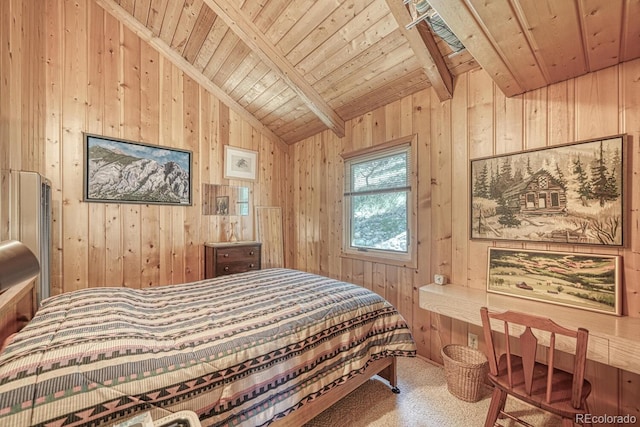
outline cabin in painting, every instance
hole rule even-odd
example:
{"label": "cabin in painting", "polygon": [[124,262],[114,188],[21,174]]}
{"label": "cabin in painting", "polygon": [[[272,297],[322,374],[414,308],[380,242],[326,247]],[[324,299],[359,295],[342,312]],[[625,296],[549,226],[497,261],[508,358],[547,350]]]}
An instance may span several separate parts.
{"label": "cabin in painting", "polygon": [[[418,292],[437,274],[447,276],[450,286],[486,290],[488,248],[493,246],[621,255],[623,259],[622,314],[629,319],[640,319],[640,148],[640,3],[636,0],[430,0],[429,19],[417,20],[403,0],[270,1],[192,0],[2,0],[0,6],[0,169],[37,171],[52,183],[52,221],[51,294],[111,285],[138,288],[200,280],[204,274],[205,242],[225,241],[232,221],[244,240],[257,239],[255,211],[244,217],[201,214],[205,184],[243,186],[249,189],[253,207],[278,208],[283,233],[277,242],[263,241],[263,248],[279,244],[284,266],[349,281],[376,291],[397,307],[409,323],[421,356],[442,363],[440,348],[447,343],[467,343],[468,332],[482,337],[480,326],[421,308]],[[470,239],[470,162],[476,159],[622,134],[626,135],[625,247],[604,247]],[[352,155],[398,140],[411,141],[413,170],[409,256],[402,260],[344,251],[345,163]],[[186,206],[101,203],[83,202],[84,158],[82,140],[85,132],[192,152],[192,205]],[[589,405],[594,414],[631,413],[640,417],[640,374],[589,360],[586,375],[594,386]],[[256,180],[225,178],[225,145],[257,153]],[[563,210],[563,194],[553,177],[539,173],[536,177],[558,191],[544,200],[544,209]],[[0,241],[8,238],[8,188],[0,183]],[[522,209],[541,208],[541,192],[513,192]]]}
{"label": "cabin in painting", "polygon": [[515,211],[533,215],[551,214],[560,213],[566,211],[567,202],[566,197],[566,191],[560,182],[548,172],[544,170],[540,170],[527,179],[509,189],[503,193],[507,206]]}

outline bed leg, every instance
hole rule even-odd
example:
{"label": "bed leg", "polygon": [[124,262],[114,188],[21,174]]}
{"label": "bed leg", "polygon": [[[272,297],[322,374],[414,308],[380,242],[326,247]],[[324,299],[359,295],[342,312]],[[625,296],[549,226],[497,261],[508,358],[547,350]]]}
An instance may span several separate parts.
{"label": "bed leg", "polygon": [[379,374],[380,376],[388,381],[391,387],[391,391],[396,394],[400,394],[400,390],[397,385],[397,361],[396,357],[392,357],[389,365],[382,370]]}

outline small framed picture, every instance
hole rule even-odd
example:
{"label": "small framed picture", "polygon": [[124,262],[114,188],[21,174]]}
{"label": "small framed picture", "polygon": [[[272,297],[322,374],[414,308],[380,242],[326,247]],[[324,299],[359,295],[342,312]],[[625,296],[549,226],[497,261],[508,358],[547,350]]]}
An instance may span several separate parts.
{"label": "small framed picture", "polygon": [[220,196],[216,197],[216,203],[215,214],[218,215],[228,215],[229,213],[229,196]]}
{"label": "small framed picture", "polygon": [[238,179],[255,181],[257,177],[257,168],[258,152],[234,147],[232,147],[225,145],[224,148],[225,155],[224,178],[231,179]]}

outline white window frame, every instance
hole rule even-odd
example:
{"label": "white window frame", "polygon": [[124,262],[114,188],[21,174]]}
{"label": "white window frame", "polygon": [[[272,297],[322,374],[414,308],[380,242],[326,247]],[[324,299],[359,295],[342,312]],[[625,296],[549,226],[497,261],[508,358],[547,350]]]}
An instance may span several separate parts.
{"label": "white window frame", "polygon": [[409,158],[409,169],[408,173],[410,187],[407,198],[407,252],[402,252],[369,248],[365,249],[351,246],[351,197],[343,194],[343,220],[342,253],[343,257],[394,265],[416,268],[417,226],[417,156],[416,152],[417,142],[417,135],[411,135],[374,146],[341,155],[344,161],[345,183],[347,174],[350,174],[350,165],[365,160],[388,155],[394,149],[400,149],[404,146],[408,146]]}

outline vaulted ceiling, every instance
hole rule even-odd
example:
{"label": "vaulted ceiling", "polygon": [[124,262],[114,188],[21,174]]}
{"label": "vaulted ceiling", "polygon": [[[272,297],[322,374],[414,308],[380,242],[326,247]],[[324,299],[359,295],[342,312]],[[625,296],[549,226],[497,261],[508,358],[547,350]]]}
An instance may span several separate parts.
{"label": "vaulted ceiling", "polygon": [[252,124],[273,138],[291,144],[329,128],[339,136],[344,135],[345,121],[431,86],[441,101],[451,98],[456,75],[482,66],[507,96],[512,96],[640,56],[640,26],[636,25],[640,17],[640,0],[429,0],[431,6],[467,49],[456,52],[423,21],[411,26],[414,16],[402,0],[94,0],[100,5]]}

